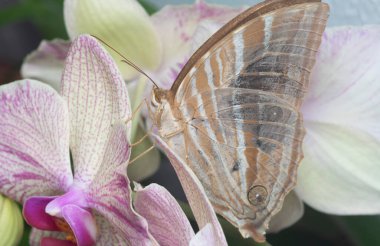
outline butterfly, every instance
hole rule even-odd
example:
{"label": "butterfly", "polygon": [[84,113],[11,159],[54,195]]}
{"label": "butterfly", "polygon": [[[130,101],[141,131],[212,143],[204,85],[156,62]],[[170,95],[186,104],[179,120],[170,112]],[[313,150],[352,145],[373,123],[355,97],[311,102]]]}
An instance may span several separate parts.
{"label": "butterfly", "polygon": [[181,71],[170,90],[154,88],[150,106],[154,123],[160,136],[177,155],[182,157],[201,182],[216,212],[221,215],[239,229],[244,237],[251,237],[260,242],[265,241],[265,231],[272,216],[280,210],[285,196],[295,187],[297,168],[302,158],[302,141],[305,133],[300,110],[304,96],[307,91],[310,75],[327,21],[329,9],[328,5],[319,1],[295,0],[270,0],[251,7],[230,21],[218,31],[197,50]]}

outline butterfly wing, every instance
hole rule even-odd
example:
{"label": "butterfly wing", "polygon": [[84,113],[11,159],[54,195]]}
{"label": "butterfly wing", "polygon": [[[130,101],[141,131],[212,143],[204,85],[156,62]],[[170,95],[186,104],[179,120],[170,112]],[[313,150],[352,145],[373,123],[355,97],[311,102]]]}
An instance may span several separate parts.
{"label": "butterfly wing", "polygon": [[297,167],[302,157],[301,145],[304,134],[300,109],[303,98],[308,86],[309,77],[328,17],[328,5],[314,1],[281,1],[275,0],[266,2],[244,12],[220,30],[197,51],[184,68],[171,89],[173,114],[183,122],[184,128],[183,134],[178,134],[168,138],[168,142],[178,154],[186,157],[186,162],[201,181],[216,211],[240,229],[244,237],[251,236],[258,241],[266,240],[263,235],[271,217],[280,210],[284,198],[295,185]]}

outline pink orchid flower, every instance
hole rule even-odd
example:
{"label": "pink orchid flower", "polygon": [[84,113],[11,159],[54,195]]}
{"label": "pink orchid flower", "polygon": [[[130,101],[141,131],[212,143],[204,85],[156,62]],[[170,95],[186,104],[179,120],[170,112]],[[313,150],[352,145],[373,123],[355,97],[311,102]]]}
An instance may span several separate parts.
{"label": "pink orchid flower", "polygon": [[[2,86],[0,92],[0,192],[23,204],[23,214],[26,220],[34,229],[32,235],[31,242],[39,242],[43,245],[62,244],[94,245],[95,241],[102,243],[113,243],[123,242],[127,238],[129,242],[150,242],[150,236],[146,221],[131,209],[129,182],[125,175],[126,166],[130,155],[128,144],[128,127],[118,122],[130,115],[128,95],[124,82],[110,56],[91,38],[84,36],[75,40],[70,49],[63,74],[61,92],[61,96],[52,88],[40,82],[32,80],[24,80]],[[70,152],[72,156],[74,171],[70,165]]]}

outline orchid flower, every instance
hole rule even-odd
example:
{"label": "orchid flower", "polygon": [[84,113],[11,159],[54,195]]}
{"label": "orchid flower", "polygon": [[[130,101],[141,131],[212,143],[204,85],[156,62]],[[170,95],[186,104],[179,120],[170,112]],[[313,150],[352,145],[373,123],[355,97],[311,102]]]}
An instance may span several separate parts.
{"label": "orchid flower", "polygon": [[[128,126],[118,121],[130,115],[128,95],[124,82],[111,58],[92,37],[82,36],[75,41],[70,49],[63,74],[61,96],[50,86],[34,80],[23,80],[0,87],[0,192],[23,204],[23,215],[27,222],[34,228],[30,239],[32,244],[52,245],[58,243],[65,246],[75,242],[79,245],[91,245],[97,242],[101,244],[116,244],[127,241],[132,244],[137,242],[144,243],[150,242],[151,238],[146,221],[131,209],[129,183],[125,172],[130,153],[128,145]],[[73,172],[70,165],[70,152],[73,160]]]}
{"label": "orchid flower", "polygon": [[[199,245],[205,242],[217,245],[226,245],[226,240],[215,213],[202,188],[198,183],[193,186],[193,192],[198,192],[198,201],[194,210],[195,216],[203,219],[199,223],[200,230],[196,235],[179,205],[166,189],[154,183],[146,188],[136,185],[135,213],[131,205],[131,193],[126,171],[130,153],[129,143],[130,121],[124,122],[130,116],[129,101],[126,86],[113,60],[98,43],[94,38],[84,35],[74,41],[68,53],[62,80],[62,96],[46,84],[33,80],[22,80],[0,87],[0,192],[24,204],[23,214],[25,219],[33,228],[30,240],[31,245],[95,245],[113,245],[126,243],[130,245],[187,245]],[[72,155],[74,172],[71,171],[69,149]],[[187,173],[186,169],[179,166],[178,173]]]}
{"label": "orchid flower", "polygon": [[[380,171],[379,159],[376,150],[380,147],[377,123],[379,116],[376,106],[378,99],[374,94],[377,90],[376,80],[380,75],[380,61],[375,54],[380,53],[379,40],[380,27],[355,27],[328,28],[323,38],[316,64],[311,76],[310,87],[302,110],[305,117],[306,136],[304,143],[305,157],[301,164],[298,177],[298,185],[293,193],[288,196],[281,212],[273,218],[270,228],[275,231],[290,225],[302,216],[303,208],[300,198],[309,205],[323,212],[337,214],[372,214],[380,212],[378,191],[380,187],[377,177]],[[206,4],[202,1],[197,1],[194,5],[176,6],[167,6],[149,18],[139,19],[141,25],[155,27],[151,30],[157,34],[149,34],[157,45],[155,54],[161,54],[161,59],[155,60],[155,66],[145,66],[140,62],[140,67],[147,71],[163,88],[169,88],[183,65],[195,50],[223,24],[242,10]],[[120,10],[124,6],[121,1],[113,0],[121,4],[114,4],[115,10],[110,6],[106,11],[94,3],[87,6],[99,20],[108,20],[99,24],[99,34],[108,26],[124,21],[123,16],[128,9]],[[72,34],[88,30],[79,20],[86,13],[72,3],[76,0],[65,0],[66,25]],[[102,36],[112,44],[112,39],[121,40],[125,37],[131,37],[132,32],[128,33],[128,23],[122,28],[107,29],[107,37]],[[133,46],[135,51],[146,48],[146,44],[135,41],[139,39],[146,41],[137,31]],[[190,203],[196,199],[184,188]],[[186,175],[179,175],[182,185],[186,184]],[[129,54],[122,47],[115,45],[122,54]],[[46,54],[46,49],[42,49],[33,55]],[[28,59],[23,67],[35,63]],[[90,30],[97,30],[95,24]],[[113,15],[112,22],[108,22],[109,18]],[[173,162],[182,163],[178,158]],[[26,75],[28,69],[23,69]],[[333,19],[336,13],[332,12]]]}

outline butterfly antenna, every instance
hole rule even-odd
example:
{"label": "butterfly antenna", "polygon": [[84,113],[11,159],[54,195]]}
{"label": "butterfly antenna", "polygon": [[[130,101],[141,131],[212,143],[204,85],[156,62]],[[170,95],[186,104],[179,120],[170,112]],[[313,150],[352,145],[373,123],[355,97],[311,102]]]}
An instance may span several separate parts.
{"label": "butterfly antenna", "polygon": [[140,68],[128,59],[118,51],[107,43],[100,38],[96,36],[92,35],[91,36],[95,38],[112,50],[119,55],[119,56],[123,58],[123,60],[120,60],[123,62],[134,68],[136,70],[142,74],[147,78],[158,88],[159,88],[153,79],[148,75]]}

